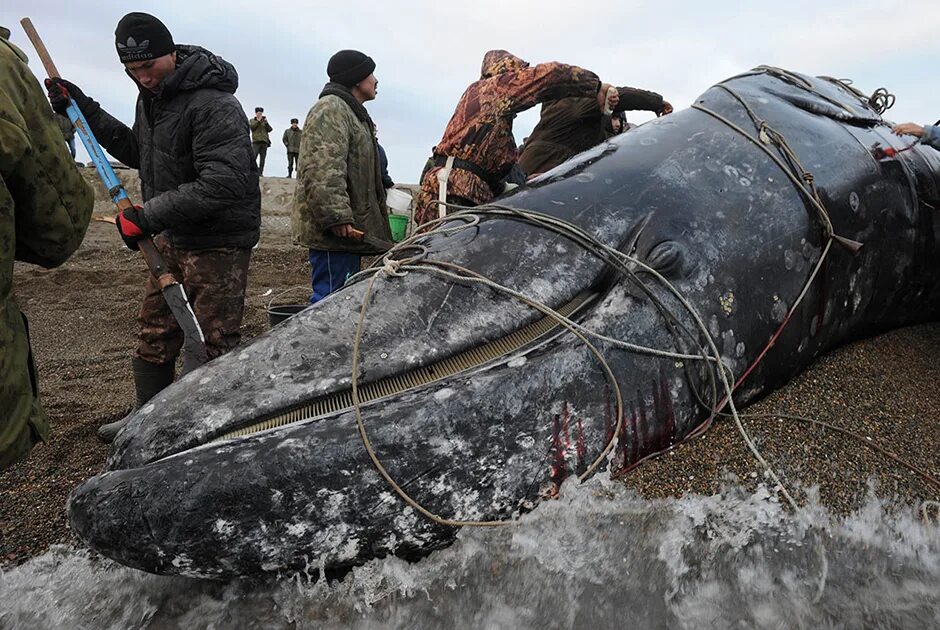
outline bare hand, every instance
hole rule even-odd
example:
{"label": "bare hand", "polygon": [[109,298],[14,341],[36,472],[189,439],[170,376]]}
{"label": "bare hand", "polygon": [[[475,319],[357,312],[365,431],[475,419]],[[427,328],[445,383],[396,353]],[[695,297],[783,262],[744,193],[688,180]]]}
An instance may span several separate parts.
{"label": "bare hand", "polygon": [[662,107],[658,113],[659,116],[662,116],[670,114],[674,111],[673,107],[668,101],[663,101]]}
{"label": "bare hand", "polygon": [[333,226],[331,229],[332,233],[336,236],[344,238],[355,238],[358,231],[354,228],[352,224],[340,224],[342,225]]}
{"label": "bare hand", "polygon": [[611,84],[606,83],[602,83],[597,95],[598,108],[602,111],[611,110],[615,107],[619,101],[619,93],[614,92],[609,99],[608,96],[608,90],[613,87]]}
{"label": "bare hand", "polygon": [[905,123],[894,126],[891,131],[897,135],[911,135],[919,137],[923,137],[924,130],[923,126],[913,123]]}
{"label": "bare hand", "polygon": [[614,88],[612,89],[608,89],[607,104],[607,109],[612,111],[616,108],[619,103],[619,92]]}

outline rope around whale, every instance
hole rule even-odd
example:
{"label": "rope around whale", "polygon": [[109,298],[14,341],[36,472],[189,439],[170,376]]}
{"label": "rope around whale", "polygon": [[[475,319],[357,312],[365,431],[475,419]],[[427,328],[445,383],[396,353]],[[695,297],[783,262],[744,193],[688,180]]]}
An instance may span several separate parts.
{"label": "rope around whale", "polygon": [[[391,254],[397,250],[407,250],[417,240],[435,232],[426,232],[403,242],[384,258],[384,266],[364,271],[372,275],[364,295],[353,346],[352,395],[357,426],[371,460],[386,481],[406,503],[437,524],[459,526],[490,526],[506,524],[511,521],[464,521],[442,518],[418,503],[389,475],[372,448],[362,416],[358,390],[358,366],[363,324],[376,278],[381,271],[391,278],[413,272],[424,272],[464,282],[475,282],[512,296],[553,318],[587,344],[601,363],[617,395],[617,421],[614,433],[599,456],[586,471],[578,476],[582,481],[592,474],[613,448],[623,422],[622,396],[608,364],[585,336],[607,339],[635,350],[641,349],[660,356],[709,361],[721,367],[717,370],[725,393],[725,403],[737,418],[737,411],[732,398],[733,389],[728,377],[732,370],[722,362],[720,353],[700,315],[672,284],[654,269],[639,260],[604,244],[569,222],[536,212],[492,204],[472,208],[460,207],[468,214],[494,214],[506,218],[525,219],[551,228],[555,231],[582,244],[591,253],[606,261],[613,260],[617,269],[642,284],[628,265],[632,265],[655,278],[679,301],[693,319],[699,332],[708,344],[711,355],[691,355],[638,346],[600,335],[577,324],[543,304],[466,268],[439,261],[420,261],[420,255],[403,261],[391,259]],[[774,470],[762,456],[738,418],[737,425],[749,449],[793,509],[798,512],[799,507]],[[466,215],[459,213],[431,222],[437,224],[452,221]],[[466,225],[441,230],[450,233],[466,229]],[[815,277],[815,273],[808,279],[807,284]],[[805,286],[800,299],[806,292]]]}
{"label": "rope around whale", "polygon": [[[354,342],[352,384],[353,404],[361,437],[373,463],[385,479],[407,503],[435,522],[458,526],[470,525],[487,526],[504,524],[508,521],[460,521],[442,518],[429,511],[408,495],[389,475],[372,448],[362,418],[357,386],[358,358],[363,322],[376,277],[383,270],[389,277],[402,276],[412,271],[421,271],[464,282],[475,282],[508,294],[551,317],[579,338],[599,360],[616,392],[618,400],[617,427],[601,454],[579,478],[583,480],[592,474],[613,448],[623,422],[622,396],[608,364],[585,336],[591,336],[622,349],[678,359],[712,361],[721,367],[718,371],[725,390],[725,399],[714,409],[712,417],[688,436],[696,436],[726,404],[731,410],[738,430],[749,450],[796,512],[800,511],[797,504],[773,469],[762,456],[743,425],[734,405],[732,394],[771,348],[804,298],[827,256],[833,240],[848,241],[835,235],[831,221],[815,186],[812,174],[804,168],[784,137],[759,118],[741,97],[728,87],[720,86],[740,102],[758,128],[759,141],[722,115],[697,104],[692,106],[714,117],[747,138],[768,155],[809,200],[823,226],[826,242],[818,261],[780,326],[757,358],[732,387],[726,378],[730,370],[722,361],[713,340],[695,310],[667,280],[641,262],[601,243],[573,224],[543,214],[492,204],[471,208],[449,204],[442,204],[468,212],[446,216],[428,223],[424,229],[438,227],[411,237],[392,250],[424,249],[414,243],[431,234],[453,234],[478,223],[480,214],[497,214],[526,218],[575,240],[589,243],[587,250],[608,262],[607,253],[617,260],[634,265],[653,276],[670,290],[692,316],[715,356],[681,354],[627,343],[588,330],[545,305],[460,266],[436,261],[427,261],[423,264],[406,264],[390,258],[391,252],[383,258],[383,267],[368,269],[356,275],[372,274],[361,309]],[[801,174],[801,179],[764,145],[773,143]],[[449,228],[443,225],[468,216],[475,217],[475,221]],[[627,267],[613,264],[622,272],[644,286]],[[439,270],[429,271],[429,266],[448,267],[465,275]],[[417,263],[420,255],[404,262]]]}
{"label": "rope around whale", "polygon": [[[426,508],[414,499],[393,479],[379,459],[371,445],[362,417],[357,382],[358,365],[363,323],[376,278],[380,275],[377,271],[370,279],[364,294],[353,346],[351,395],[358,428],[364,445],[374,465],[380,474],[406,503],[430,520],[441,525],[456,526],[499,526],[512,522],[503,520],[487,521],[455,520],[439,516]],[[583,342],[599,361],[615,393],[618,421],[614,431],[614,436],[618,435],[621,428],[623,407],[622,394],[616,379],[609,365],[595,346],[564,317],[552,309],[520,294],[515,294],[521,301],[555,319]],[[455,269],[473,274],[470,277],[439,271],[440,275],[460,280],[495,285],[482,276],[456,265],[448,265]],[[389,264],[378,271],[385,271],[388,275],[401,277],[411,271],[423,270],[421,266],[411,265]],[[613,436],[603,450],[585,472],[578,476],[581,481],[590,476],[607,456],[613,446],[615,438]]]}
{"label": "rope around whale", "polygon": [[[615,393],[617,410],[617,422],[611,437],[602,451],[592,463],[578,478],[582,481],[592,475],[612,450],[622,427],[623,409],[622,395],[617,380],[605,359],[585,335],[589,335],[630,350],[684,360],[703,358],[701,356],[670,352],[623,342],[588,330],[540,302],[499,284],[467,268],[440,261],[426,261],[423,265],[405,264],[386,255],[383,267],[374,269],[365,292],[354,339],[351,394],[359,432],[371,460],[380,474],[406,503],[434,522],[444,525],[457,526],[495,526],[507,524],[512,521],[469,521],[448,519],[438,516],[413,499],[389,474],[372,447],[361,414],[361,404],[358,394],[358,365],[363,323],[376,278],[381,271],[390,277],[400,277],[412,271],[420,271],[459,281],[478,283],[507,294],[554,319],[581,340],[598,359]],[[527,213],[531,217],[565,224],[577,236],[590,237],[574,225],[543,215]],[[398,245],[394,250],[406,250],[412,246],[413,238]],[[454,233],[475,224],[471,223],[460,227],[447,229],[440,232]],[[673,292],[691,310],[691,305],[673,288]],[[642,266],[665,282],[656,271],[636,261]],[[417,261],[416,257],[409,260],[413,263]],[[524,214],[512,208],[512,212]],[[615,255],[621,254],[611,249]],[[427,232],[420,237],[428,236]]]}

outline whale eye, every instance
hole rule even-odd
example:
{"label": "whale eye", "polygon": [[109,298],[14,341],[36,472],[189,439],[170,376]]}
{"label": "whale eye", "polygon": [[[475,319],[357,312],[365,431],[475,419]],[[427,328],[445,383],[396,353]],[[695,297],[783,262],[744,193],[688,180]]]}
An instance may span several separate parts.
{"label": "whale eye", "polygon": [[654,246],[648,254],[645,263],[664,276],[676,275],[681,270],[685,256],[685,247],[676,241],[664,241]]}

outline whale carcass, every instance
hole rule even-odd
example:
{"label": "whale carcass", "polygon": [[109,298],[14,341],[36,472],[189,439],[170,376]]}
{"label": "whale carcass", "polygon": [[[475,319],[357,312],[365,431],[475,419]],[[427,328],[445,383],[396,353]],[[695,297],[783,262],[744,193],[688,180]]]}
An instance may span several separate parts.
{"label": "whale carcass", "polygon": [[840,82],[762,67],[713,86],[688,109],[657,119],[571,160],[497,202],[497,206],[454,216],[340,291],[240,348],[187,375],[134,414],[114,445],[105,471],[77,486],[68,503],[71,525],[83,543],[118,562],[150,572],[215,578],[282,573],[309,566],[340,569],[390,554],[414,559],[452,542],[459,523],[507,520],[533,507],[569,476],[622,470],[683,440],[706,423],[724,398],[722,381],[737,382],[733,400],[744,405],[788,381],[820,354],[849,340],[894,327],[934,319],[939,306],[936,206],[940,155],[920,146],[887,159],[872,148],[905,145],[858,92]]}

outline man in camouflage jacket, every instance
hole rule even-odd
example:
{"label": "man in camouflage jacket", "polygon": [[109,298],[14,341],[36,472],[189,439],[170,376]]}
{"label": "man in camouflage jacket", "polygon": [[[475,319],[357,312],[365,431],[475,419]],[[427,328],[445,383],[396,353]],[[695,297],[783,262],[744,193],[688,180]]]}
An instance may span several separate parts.
{"label": "man in camouflage jacket", "polygon": [[301,144],[302,134],[302,129],[298,126],[299,120],[293,117],[290,122],[290,127],[283,132],[282,141],[286,148],[288,160],[288,179],[292,176],[293,171],[296,166]]}
{"label": "man in camouflage jacket", "polygon": [[376,97],[378,83],[373,74],[375,62],[359,51],[344,50],[335,54],[328,63],[328,74],[330,79],[306,117],[298,165],[298,181],[292,207],[292,228],[294,241],[308,248],[311,271],[312,294],[310,300],[313,304],[341,287],[349,276],[359,271],[362,254],[381,254],[383,249],[360,239],[362,233],[388,242],[391,237],[375,135],[375,126],[362,104]]}
{"label": "man in camouflage jacket", "polygon": [[416,205],[415,220],[419,225],[439,217],[439,207],[433,202],[439,198],[438,172],[445,166],[448,157],[454,158],[453,166],[447,178],[446,190],[449,204],[478,205],[489,201],[502,192],[500,181],[510,170],[517,160],[517,150],[512,132],[512,123],[516,114],[544,101],[573,96],[596,97],[600,108],[606,97],[606,88],[594,73],[578,67],[552,62],[530,67],[528,63],[504,50],[491,50],[484,55],[481,72],[481,79],[470,85],[461,98],[440,142],[433,150],[431,166],[423,175]]}
{"label": "man in camouflage jacket", "polygon": [[[252,159],[248,123],[241,105],[234,95],[239,83],[234,66],[198,46],[176,45],[164,24],[146,13],[130,13],[120,20],[115,33],[117,51],[127,73],[139,88],[135,122],[132,129],[110,115],[95,101],[70,82],[54,78],[47,83],[54,110],[63,111],[68,102],[62,88],[73,97],[103,147],[128,167],[139,169],[144,206],[118,213],[117,228],[127,247],[137,248],[137,241],[152,234],[168,270],[182,283],[204,335],[209,359],[215,358],[239,344],[251,248],[258,242],[260,231],[260,195],[257,170]],[[176,362],[184,337],[153,276],[148,276],[145,296],[138,317],[139,327],[137,351],[132,363],[138,406],[143,404],[174,380]],[[124,421],[102,425],[98,437],[111,441]]]}
{"label": "man in camouflage jacket", "polygon": [[26,320],[12,296],[13,259],[50,268],[60,265],[80,246],[91,216],[94,199],[93,191],[77,170],[62,140],[62,135],[36,79],[28,69],[26,55],[8,41],[10,30],[0,27],[0,178],[0,471],[26,456],[36,442],[49,438],[48,419],[39,401],[36,373],[31,354]]}
{"label": "man in camouflage jacket", "polygon": [[254,116],[249,122],[249,126],[251,134],[251,143],[254,159],[259,160],[258,165],[259,175],[263,175],[263,171],[265,163],[267,150],[271,145],[269,133],[274,130],[267,121],[262,107],[256,107]]}

